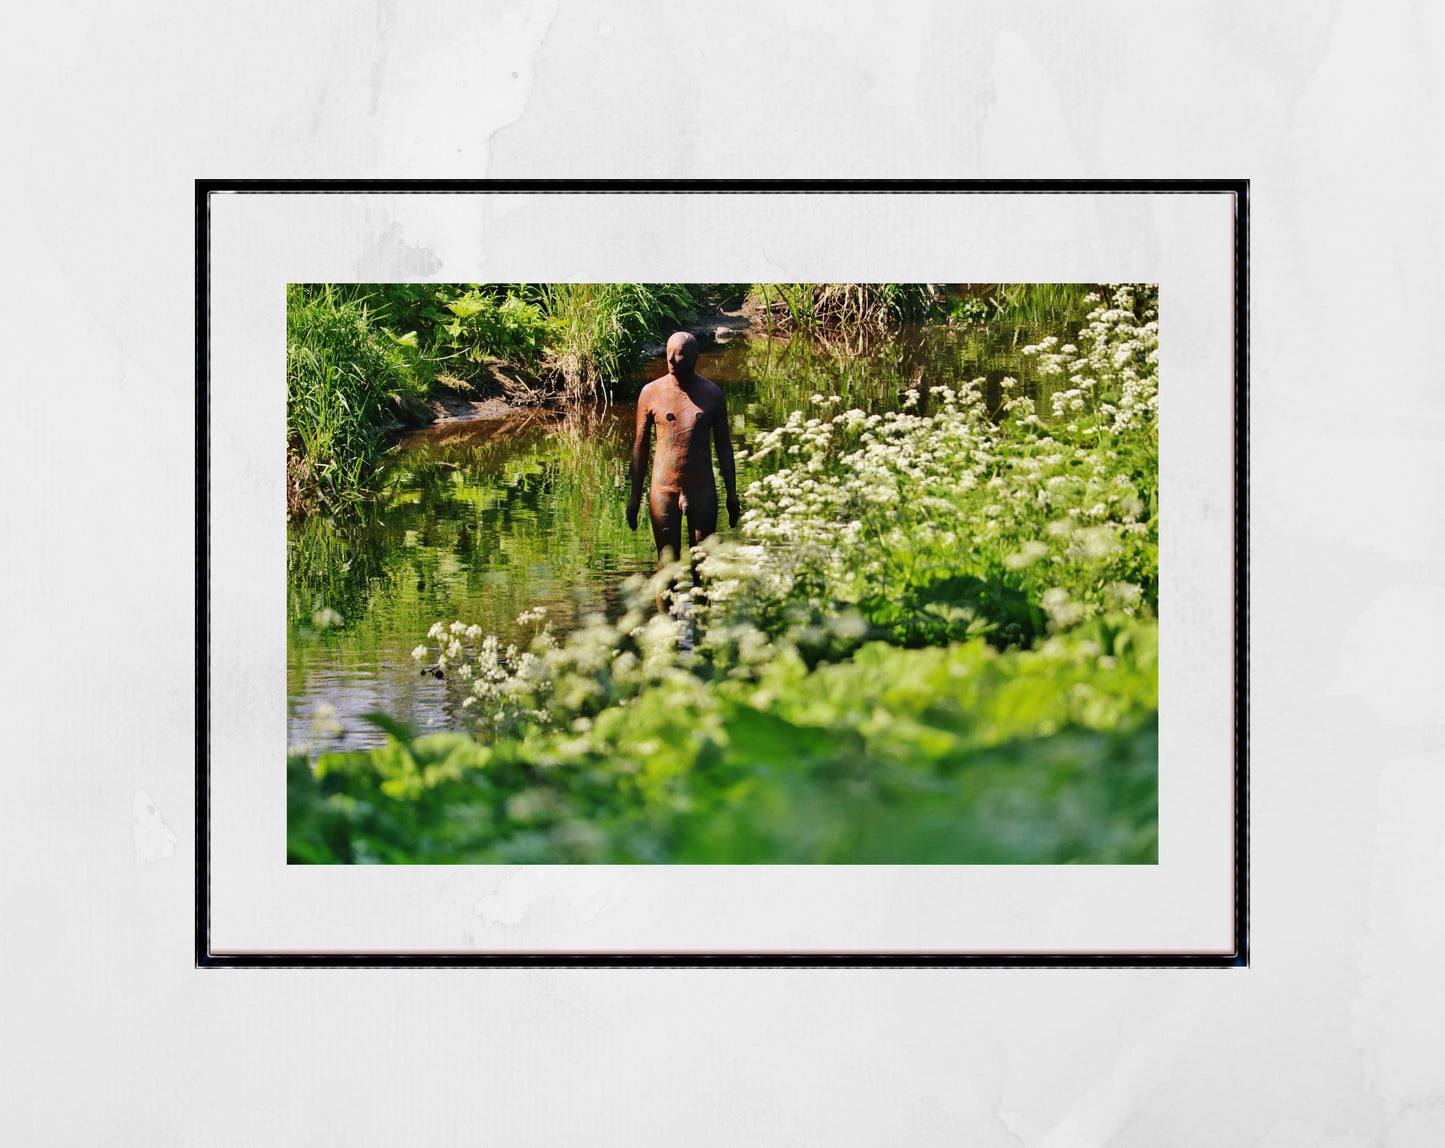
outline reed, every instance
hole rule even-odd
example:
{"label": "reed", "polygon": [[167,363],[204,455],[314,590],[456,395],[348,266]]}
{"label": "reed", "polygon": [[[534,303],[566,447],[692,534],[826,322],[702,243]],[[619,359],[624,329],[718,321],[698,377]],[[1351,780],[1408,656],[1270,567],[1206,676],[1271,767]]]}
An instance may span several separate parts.
{"label": "reed", "polygon": [[331,507],[368,499],[375,467],[384,446],[380,427],[403,397],[421,398],[426,388],[415,379],[396,340],[372,323],[365,300],[345,297],[330,285],[311,286],[287,285],[287,385],[288,514],[299,514],[323,505]]}
{"label": "reed", "polygon": [[789,284],[783,283],[753,284],[749,294],[749,302],[763,311],[768,325],[784,331],[882,331],[901,323],[922,321],[938,308],[942,295],[932,284],[860,283]]}
{"label": "reed", "polygon": [[641,348],[667,326],[680,327],[695,314],[696,303],[687,286],[680,284],[641,284],[619,283],[578,284],[558,283],[543,288],[544,307],[554,324],[553,342],[549,350],[549,360],[566,400],[607,399],[639,360]]}

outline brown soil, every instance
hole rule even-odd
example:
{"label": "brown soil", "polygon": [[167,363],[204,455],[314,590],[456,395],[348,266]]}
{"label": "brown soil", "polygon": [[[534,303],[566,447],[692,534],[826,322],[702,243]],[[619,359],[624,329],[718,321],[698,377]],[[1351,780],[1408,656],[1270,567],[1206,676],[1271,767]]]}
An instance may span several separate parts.
{"label": "brown soil", "polygon": [[315,495],[310,486],[310,468],[308,463],[290,452],[289,447],[286,460],[287,482],[287,519],[297,517],[314,507]]}
{"label": "brown soil", "polygon": [[433,396],[427,403],[438,422],[464,422],[482,419],[500,419],[550,401],[552,397],[544,383],[527,369],[492,361],[469,382],[443,375],[438,377],[433,386]]}
{"label": "brown soil", "polygon": [[[424,446],[436,447],[502,441],[537,425],[550,425],[559,419],[558,411],[544,407],[502,408],[506,405],[499,400],[489,400],[500,405],[489,409],[496,413],[440,418],[427,427],[402,433],[393,440],[398,449],[404,451]],[[440,462],[435,465],[455,467],[456,463]]]}
{"label": "brown soil", "polygon": [[496,397],[481,399],[468,398],[451,391],[430,400],[429,405],[435,414],[437,422],[449,422],[504,418],[516,410],[503,399]]}

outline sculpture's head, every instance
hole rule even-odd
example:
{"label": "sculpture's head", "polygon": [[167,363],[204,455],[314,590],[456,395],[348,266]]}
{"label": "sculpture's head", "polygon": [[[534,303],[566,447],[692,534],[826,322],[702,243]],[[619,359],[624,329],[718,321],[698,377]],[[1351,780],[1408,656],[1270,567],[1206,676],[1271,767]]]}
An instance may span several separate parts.
{"label": "sculpture's head", "polygon": [[693,373],[699,354],[699,348],[697,340],[690,332],[680,331],[673,334],[669,339],[666,346],[666,360],[669,372],[676,376],[687,376]]}

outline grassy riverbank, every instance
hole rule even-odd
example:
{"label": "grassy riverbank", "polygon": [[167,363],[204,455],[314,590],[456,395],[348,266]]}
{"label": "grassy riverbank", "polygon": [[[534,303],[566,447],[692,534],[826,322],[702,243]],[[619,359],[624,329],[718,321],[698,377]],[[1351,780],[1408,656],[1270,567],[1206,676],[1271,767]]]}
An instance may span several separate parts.
{"label": "grassy riverbank", "polygon": [[403,348],[378,322],[366,302],[329,285],[313,288],[290,284],[287,295],[287,450],[288,512],[297,513],[323,504],[336,508],[363,497],[383,446],[382,428],[409,402],[418,403],[426,396],[429,381]]}
{"label": "grassy riverbank", "polygon": [[742,540],[709,546],[701,591],[680,593],[670,615],[648,616],[652,587],[632,584],[633,607],[615,621],[599,616],[560,638],[531,610],[520,621],[535,638],[496,639],[465,620],[443,619],[418,638],[417,665],[443,674],[464,728],[426,737],[377,714],[389,744],[367,753],[331,754],[296,746],[289,765],[290,855],[294,861],[1151,862],[1157,857],[1157,294],[1125,287],[1092,301],[1082,328],[1021,348],[1032,382],[1004,379],[995,403],[976,385],[921,384],[898,396],[897,408],[866,415],[836,393],[819,393],[751,445]]}
{"label": "grassy riverbank", "polygon": [[494,285],[474,284],[387,284],[383,285],[291,285],[288,289],[288,505],[293,515],[369,499],[385,426],[427,421],[425,401],[441,387],[470,396],[498,395],[515,404],[592,401],[613,396],[638,364],[643,346],[721,306],[742,301],[746,285],[616,284]]}
{"label": "grassy riverbank", "polygon": [[952,295],[938,285],[914,284],[444,284],[290,285],[287,294],[288,456],[288,508],[294,516],[366,500],[374,494],[372,480],[388,426],[427,421],[427,400],[442,389],[472,397],[500,396],[514,404],[577,403],[626,397],[638,381],[635,373],[644,347],[662,342],[671,332],[729,308],[742,308],[768,333],[802,332],[846,352],[907,322],[942,321],[967,324],[987,319],[1072,324],[1085,312],[1084,285],[979,285]]}

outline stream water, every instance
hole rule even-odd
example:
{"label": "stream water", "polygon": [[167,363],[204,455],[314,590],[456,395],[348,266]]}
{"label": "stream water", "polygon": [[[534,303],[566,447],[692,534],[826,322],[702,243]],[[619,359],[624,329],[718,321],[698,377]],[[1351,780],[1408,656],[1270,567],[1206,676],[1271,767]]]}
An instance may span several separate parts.
{"label": "stream water", "polygon": [[[587,611],[617,609],[618,584],[633,573],[652,573],[656,559],[646,521],[633,533],[624,520],[634,405],[620,404],[566,415],[523,413],[500,419],[441,423],[400,439],[385,465],[386,495],[346,523],[319,516],[288,525],[288,741],[341,749],[380,744],[386,736],[359,716],[379,709],[423,731],[452,728],[454,703],[443,682],[420,673],[410,654],[434,621],[460,619],[506,638],[518,636],[517,614],[542,604],[560,634]],[[1024,329],[996,324],[986,327],[913,327],[866,347],[824,346],[807,339],[741,339],[702,354],[697,369],[724,388],[735,448],[742,448],[801,408],[809,416],[856,407],[872,413],[898,408],[906,388],[986,378],[989,404],[999,402],[998,381],[1008,373],[1028,384],[1028,361],[1016,351],[1035,337]],[[840,396],[842,407],[821,409],[810,401],[813,394]],[[746,460],[737,467],[740,492],[757,476]],[[318,736],[318,718],[331,713],[340,731]],[[648,379],[666,371],[660,359],[643,368]]]}

